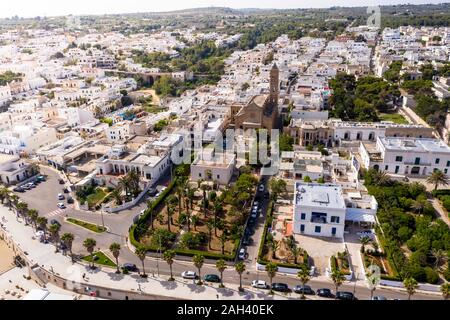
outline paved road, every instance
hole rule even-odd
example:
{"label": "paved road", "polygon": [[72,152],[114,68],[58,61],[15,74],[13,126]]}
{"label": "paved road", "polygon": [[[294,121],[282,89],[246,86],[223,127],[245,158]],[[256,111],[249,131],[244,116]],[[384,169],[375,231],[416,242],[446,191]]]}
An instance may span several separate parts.
{"label": "paved road", "polygon": [[[58,183],[59,176],[55,171],[42,167],[42,173],[48,176],[47,181],[42,183],[38,187],[18,195],[33,208],[39,210],[40,214],[46,216],[49,220],[54,219],[58,220],[62,225],[61,233],[70,232],[75,235],[73,251],[82,254],[87,254],[82,244],[85,238],[90,237],[97,241],[97,247],[108,254],[108,247],[113,241],[122,244],[119,261],[120,265],[126,262],[134,263],[140,268],[141,263],[134,253],[126,246],[126,238],[133,219],[140,211],[146,207],[144,200],[130,210],[126,210],[116,214],[103,214],[105,224],[108,228],[108,232],[97,234],[85,229],[63,221],[65,217],[71,217],[102,225],[102,214],[83,211],[70,207],[63,211],[58,211],[56,205],[59,201],[56,196],[62,192],[63,186]],[[258,221],[252,245],[248,247],[249,259],[246,260],[247,271],[243,276],[243,286],[249,286],[252,280],[259,279],[269,281],[265,272],[256,272],[255,261],[260,240],[265,217],[261,216]],[[169,276],[169,267],[164,261],[149,256],[144,264],[147,273],[158,273]],[[349,283],[342,286],[340,290],[353,291],[359,299],[369,299],[370,291],[364,286]],[[324,288],[333,289],[333,282],[321,277],[311,279],[310,284],[313,289]],[[407,295],[403,292],[396,291],[389,289],[378,289],[376,294],[391,298],[406,299]],[[173,265],[173,272],[178,275],[187,270],[195,270],[191,262],[177,261]],[[239,279],[233,267],[229,267],[224,274],[224,283],[239,284]],[[279,275],[273,280],[286,283],[291,287],[300,283],[295,276],[287,275]],[[437,295],[417,294],[412,299],[440,299]],[[213,265],[205,265],[202,269],[202,274],[213,273],[218,273]],[[263,203],[263,213],[267,208],[267,199]]]}

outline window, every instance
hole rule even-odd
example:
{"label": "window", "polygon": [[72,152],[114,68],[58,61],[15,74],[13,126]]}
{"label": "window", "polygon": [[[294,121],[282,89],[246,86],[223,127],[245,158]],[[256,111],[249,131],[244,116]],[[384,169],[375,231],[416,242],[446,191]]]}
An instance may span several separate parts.
{"label": "window", "polygon": [[403,161],[403,157],[401,156],[397,156],[396,158],[396,162],[402,162]]}
{"label": "window", "polygon": [[315,229],[315,233],[321,233],[321,227],[320,226],[316,226]]}
{"label": "window", "polygon": [[199,177],[202,177],[202,175],[203,174],[199,173]]}
{"label": "window", "polygon": [[340,217],[336,216],[332,216],[331,219],[331,223],[340,223]]}
{"label": "window", "polygon": [[337,231],[337,228],[332,228],[332,235],[335,236]]}
{"label": "window", "polygon": [[418,165],[420,164],[420,159],[421,161],[420,157],[416,157],[415,160],[415,164]]}
{"label": "window", "polygon": [[441,159],[437,158],[436,157],[435,164],[439,164],[440,160]]}
{"label": "window", "polygon": [[395,170],[396,175],[399,171],[399,166],[396,166],[395,169]]}
{"label": "window", "polygon": [[448,169],[445,169],[444,172],[446,175],[448,173]]}
{"label": "window", "polygon": [[220,175],[217,175],[217,179],[220,179]]}
{"label": "window", "polygon": [[449,167],[450,167],[450,161],[447,161],[447,162],[446,166]]}
{"label": "window", "polygon": [[306,215],[307,214],[303,213],[301,215],[301,220],[305,220],[306,219]]}
{"label": "window", "polygon": [[385,167],[385,171],[388,171],[389,167],[387,164]]}
{"label": "window", "polygon": [[303,225],[300,225],[300,232],[304,232],[305,230],[305,225],[301,224]]}

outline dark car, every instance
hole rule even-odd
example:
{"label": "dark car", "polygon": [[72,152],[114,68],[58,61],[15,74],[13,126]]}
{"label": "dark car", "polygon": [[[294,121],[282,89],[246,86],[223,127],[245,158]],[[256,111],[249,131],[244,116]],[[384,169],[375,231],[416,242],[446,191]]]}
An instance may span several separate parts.
{"label": "dark car", "polygon": [[21,187],[17,187],[13,189],[14,192],[18,192],[22,193],[25,192],[25,189]]}
{"label": "dark car", "polygon": [[353,293],[349,292],[342,291],[338,291],[336,294],[336,299],[341,300],[357,300]]}
{"label": "dark car", "polygon": [[208,282],[212,282],[219,283],[220,281],[220,277],[218,275],[214,274],[208,274],[204,276],[204,280]]}
{"label": "dark car", "polygon": [[39,175],[36,179],[37,181],[42,182],[46,181],[46,180],[45,176]]}
{"label": "dark car", "polygon": [[283,283],[273,283],[272,286],[272,290],[280,292],[288,292],[289,290],[289,288],[287,284]]}
{"label": "dark car", "polygon": [[51,225],[57,225],[61,226],[60,222],[56,221],[58,220],[52,219],[50,222]]}
{"label": "dark car", "polygon": [[293,291],[296,293],[308,295],[315,295],[315,293],[310,286],[306,285],[304,285],[306,286],[298,285],[294,287]]}
{"label": "dark car", "polygon": [[133,272],[137,272],[138,270],[137,266],[134,264],[130,263],[127,263],[123,264],[122,268],[128,271]]}
{"label": "dark car", "polygon": [[64,184],[65,183],[63,179],[60,179],[58,180],[59,184]]}
{"label": "dark car", "polygon": [[67,199],[67,203],[69,204],[73,204],[74,203],[74,199],[72,197],[68,197]]}
{"label": "dark car", "polygon": [[63,191],[63,193],[68,194],[69,192],[68,188],[64,188]]}
{"label": "dark car", "polygon": [[320,288],[322,289],[318,289],[316,293],[318,296],[323,297],[330,298],[334,298],[334,296],[331,291],[330,289],[324,288]]}
{"label": "dark car", "polygon": [[251,236],[244,236],[242,243],[242,244],[246,246],[251,244],[252,240],[250,237]]}
{"label": "dark car", "polygon": [[153,188],[151,188],[148,190],[148,194],[153,197],[154,196],[158,193],[157,189]]}

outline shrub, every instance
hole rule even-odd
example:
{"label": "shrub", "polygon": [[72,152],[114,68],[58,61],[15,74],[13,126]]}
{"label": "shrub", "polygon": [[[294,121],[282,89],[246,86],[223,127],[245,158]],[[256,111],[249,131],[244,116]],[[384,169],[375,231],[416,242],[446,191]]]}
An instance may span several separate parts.
{"label": "shrub", "polygon": [[443,274],[445,279],[445,280],[450,282],[450,265],[444,272]]}
{"label": "shrub", "polygon": [[439,276],[437,272],[430,267],[425,267],[424,269],[426,278],[426,282],[427,282],[431,284],[437,284],[439,280]]}

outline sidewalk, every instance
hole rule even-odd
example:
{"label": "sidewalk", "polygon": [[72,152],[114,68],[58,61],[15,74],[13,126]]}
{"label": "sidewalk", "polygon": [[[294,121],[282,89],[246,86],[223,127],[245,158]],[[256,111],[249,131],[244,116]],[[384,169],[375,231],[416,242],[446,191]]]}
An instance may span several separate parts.
{"label": "sidewalk", "polygon": [[78,290],[85,291],[98,287],[104,290],[115,290],[122,292],[127,291],[136,294],[140,294],[144,298],[152,299],[152,296],[171,299],[200,300],[204,299],[244,300],[254,299],[261,300],[298,299],[295,295],[291,298],[280,295],[269,296],[262,292],[255,289],[246,288],[246,292],[242,293],[238,291],[238,285],[227,284],[225,289],[218,288],[218,284],[207,284],[200,286],[194,284],[193,280],[187,280],[178,278],[172,282],[167,281],[166,277],[154,277],[150,274],[146,280],[135,274],[128,275],[116,274],[114,269],[104,267],[91,271],[86,265],[79,263],[72,265],[68,256],[64,256],[60,253],[56,253],[53,244],[44,244],[32,239],[34,232],[30,226],[26,227],[17,220],[13,212],[2,206],[0,206],[0,215],[4,215],[7,221],[3,224],[7,236],[12,239],[21,250],[25,252],[26,258],[33,264],[37,264],[45,275],[43,278],[48,281],[46,277],[52,274],[55,278],[54,282],[59,285],[58,280],[69,280],[63,283],[67,286],[73,282],[79,285]]}

